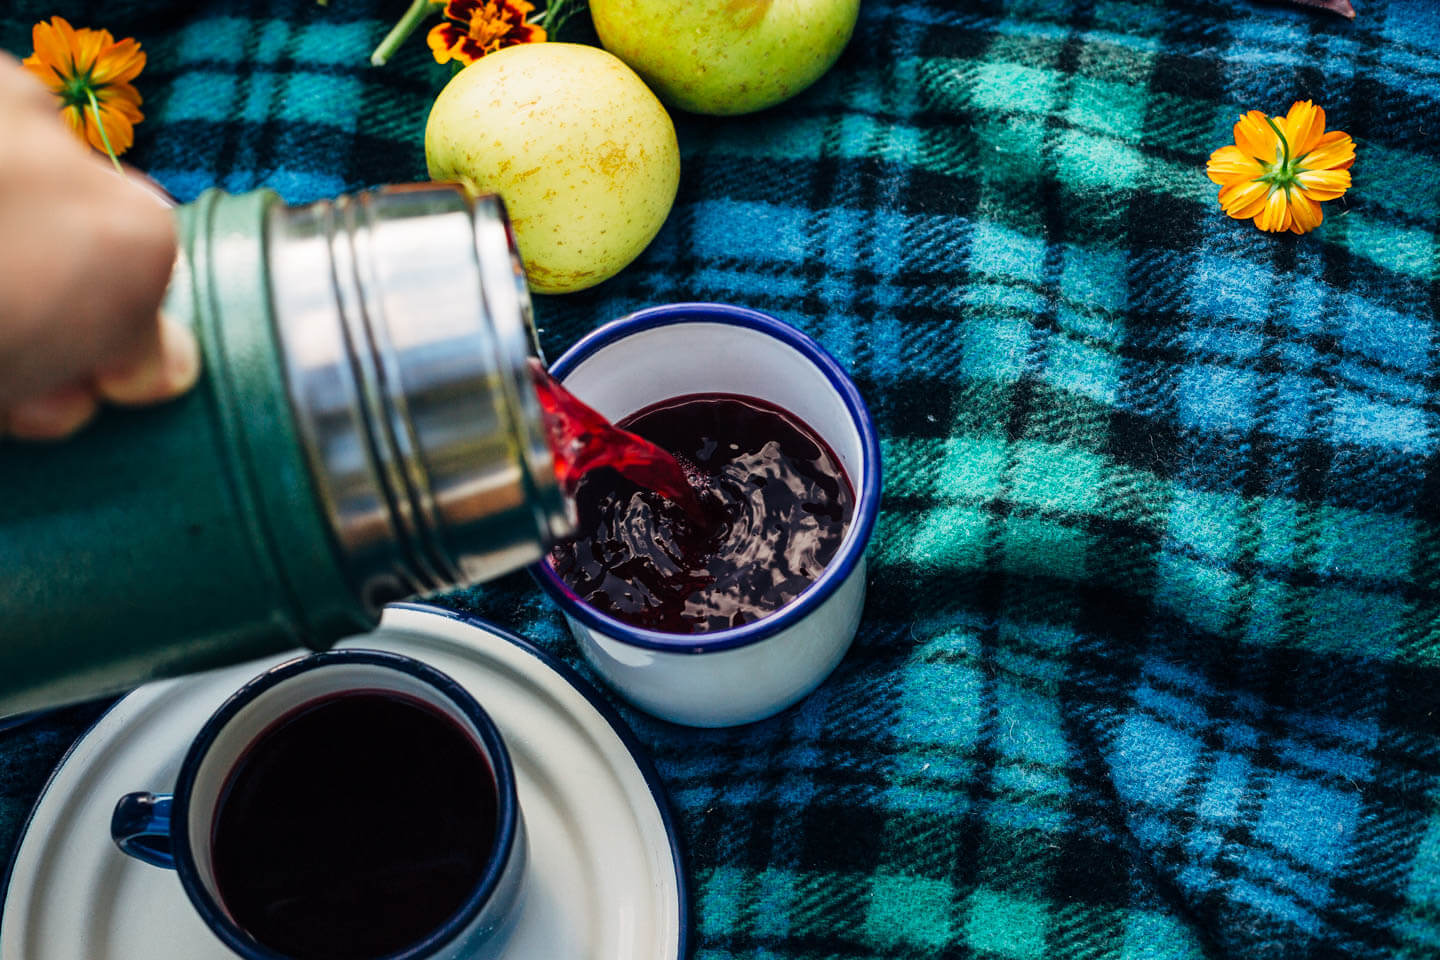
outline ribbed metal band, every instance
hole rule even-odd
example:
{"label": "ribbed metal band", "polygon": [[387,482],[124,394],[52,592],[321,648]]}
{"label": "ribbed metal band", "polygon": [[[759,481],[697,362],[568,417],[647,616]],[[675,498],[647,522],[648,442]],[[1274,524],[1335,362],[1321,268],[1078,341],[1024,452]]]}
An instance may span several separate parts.
{"label": "ribbed metal band", "polygon": [[386,188],[298,208],[273,207],[267,225],[273,310],[298,430],[331,527],[350,574],[368,604],[492,577],[530,562],[572,529],[571,508],[559,489],[526,361],[536,350],[529,297],[503,208],[496,197],[471,200],[456,187],[426,184]]}

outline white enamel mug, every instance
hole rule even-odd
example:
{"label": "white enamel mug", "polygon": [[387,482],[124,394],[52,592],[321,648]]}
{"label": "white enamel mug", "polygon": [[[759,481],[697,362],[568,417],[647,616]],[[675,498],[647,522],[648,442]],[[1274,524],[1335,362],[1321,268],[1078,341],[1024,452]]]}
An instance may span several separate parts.
{"label": "white enamel mug", "polygon": [[855,513],[838,550],[819,578],[782,609],[743,626],[699,634],[664,633],[631,626],[592,608],[560,579],[548,558],[531,568],[540,584],[562,610],[586,658],[611,687],[636,706],[666,720],[704,728],[734,725],[766,718],[799,701],[821,683],[841,661],[858,628],[865,591],[865,550],[877,515],[881,491],[880,455],[875,427],[857,389],[840,365],[808,336],[766,314],[736,306],[698,303],[658,306],[618,319],[585,337],[555,363],[550,372],[585,403],[613,421],[663,400],[699,393],[726,393],[763,399],[795,415],[824,440],[835,453],[855,492]]}

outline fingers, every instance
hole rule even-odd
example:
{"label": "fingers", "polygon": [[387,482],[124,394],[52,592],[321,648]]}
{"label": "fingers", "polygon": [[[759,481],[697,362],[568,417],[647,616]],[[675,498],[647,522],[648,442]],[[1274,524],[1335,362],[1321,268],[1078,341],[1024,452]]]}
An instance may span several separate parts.
{"label": "fingers", "polygon": [[[99,301],[83,321],[88,328],[89,342],[95,352],[88,372],[100,370],[104,364],[123,364],[155,351],[156,320],[176,255],[175,229],[172,214],[141,188],[107,171],[105,209],[91,212],[89,226],[96,251],[87,280],[95,286]],[[78,326],[82,319],[72,314],[70,320]]]}
{"label": "fingers", "polygon": [[200,353],[191,329],[161,314],[158,324],[151,324],[137,343],[135,356],[119,365],[101,368],[95,379],[95,389],[103,400],[123,405],[142,405],[164,401],[185,392],[195,383],[200,371]]}
{"label": "fingers", "polygon": [[71,386],[15,404],[0,418],[10,434],[19,439],[34,440],[58,440],[69,436],[88,423],[98,410],[98,403],[92,391],[85,386]]}
{"label": "fingers", "polygon": [[[0,136],[0,408],[92,378],[104,364],[120,364],[144,354],[134,346],[153,329],[177,250],[173,215],[152,195],[99,163],[62,127],[54,111],[49,108],[13,136]],[[5,98],[0,96],[0,116],[5,116]]]}
{"label": "fingers", "polygon": [[54,110],[55,95],[50,92],[22,67],[20,60],[6,51],[0,50],[0,94],[3,94],[8,102],[12,100],[20,104],[29,104],[49,110]]}
{"label": "fingers", "polygon": [[7,434],[21,440],[59,440],[74,434],[93,419],[102,401],[128,406],[140,406],[169,400],[189,390],[198,378],[201,366],[200,352],[193,331],[162,314],[141,339],[132,358],[122,364],[110,366],[97,373],[92,384],[67,386],[11,405],[8,410],[0,410],[0,436]]}
{"label": "fingers", "polygon": [[119,176],[65,128],[57,98],[9,56],[0,54],[0,115],[6,132],[0,136],[0,433],[34,438],[63,436],[83,426],[102,399],[124,404],[150,403],[173,396],[195,382],[200,362],[193,335],[176,324],[156,320],[176,255],[175,219],[154,195]]}
{"label": "fingers", "polygon": [[[77,382],[87,382],[105,365],[122,365],[149,352],[142,346],[155,336],[156,317],[176,255],[172,215],[145,192],[102,170],[104,191],[81,209],[73,209],[78,187],[48,205],[40,204],[23,216],[10,205],[0,183],[0,407]],[[0,182],[5,163],[0,159]]]}

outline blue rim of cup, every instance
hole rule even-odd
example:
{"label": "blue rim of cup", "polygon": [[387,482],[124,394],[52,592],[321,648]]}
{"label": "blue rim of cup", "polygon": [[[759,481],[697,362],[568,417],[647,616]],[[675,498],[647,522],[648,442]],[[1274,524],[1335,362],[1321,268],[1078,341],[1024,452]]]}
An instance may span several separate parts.
{"label": "blue rim of cup", "polygon": [[878,514],[881,486],[881,465],[877,430],[857,387],[839,363],[812,338],[786,323],[757,310],[721,303],[674,303],[643,309],[597,328],[565,352],[550,368],[550,374],[560,381],[599,350],[645,330],[691,322],[731,325],[761,332],[796,350],[818,369],[841,398],[860,437],[862,453],[862,488],[856,491],[856,512],[852,520],[852,531],[839,554],[810,586],[782,609],[739,627],[697,634],[675,634],[636,627],[609,616],[589,605],[559,577],[546,558],[529,568],[542,590],[568,615],[604,635],[633,646],[656,651],[699,654],[740,648],[762,641],[798,623],[840,587],[862,558]]}
{"label": "blue rim of cup", "polygon": [[233,950],[249,960],[290,960],[251,938],[216,904],[198,875],[189,838],[188,822],[190,797],[203,758],[224,726],[261,693],[291,678],[319,668],[339,664],[366,664],[392,669],[421,680],[446,697],[475,726],[496,782],[499,818],[494,851],[482,877],[466,901],[445,923],[417,942],[377,960],[413,960],[433,952],[459,935],[471,924],[490,899],[511,856],[517,830],[517,803],[514,777],[508,753],[493,722],[467,690],[443,672],[411,658],[382,651],[359,649],[343,649],[308,655],[275,666],[243,685],[208,719],[186,754],[174,789],[171,834],[176,871],[191,902],[213,932]]}

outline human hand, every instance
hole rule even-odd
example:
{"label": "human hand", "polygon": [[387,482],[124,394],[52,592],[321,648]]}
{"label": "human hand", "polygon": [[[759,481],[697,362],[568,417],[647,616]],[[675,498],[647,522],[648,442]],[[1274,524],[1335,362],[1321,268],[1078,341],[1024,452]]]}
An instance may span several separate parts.
{"label": "human hand", "polygon": [[147,191],[117,174],[102,158],[82,145],[60,118],[55,98],[7,54],[0,54],[0,218],[0,433],[33,439],[66,437],[89,421],[102,401],[128,405],[153,403],[176,396],[194,384],[201,364],[192,331],[158,313],[177,249],[172,215]]}

